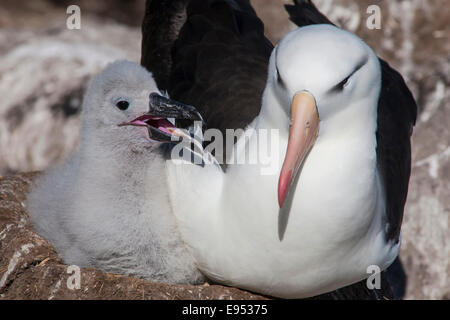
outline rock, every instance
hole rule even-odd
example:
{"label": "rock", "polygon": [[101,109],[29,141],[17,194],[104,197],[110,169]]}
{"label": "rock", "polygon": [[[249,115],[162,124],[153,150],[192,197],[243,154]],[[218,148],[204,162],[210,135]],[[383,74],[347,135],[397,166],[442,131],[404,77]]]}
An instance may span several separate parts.
{"label": "rock", "polygon": [[[437,80],[435,90],[426,99],[425,107],[417,122],[413,138],[413,158],[412,171],[403,227],[403,241],[400,255],[404,264],[408,276],[406,298],[411,299],[449,299],[450,287],[450,187],[450,93],[448,89],[450,81],[443,77]],[[447,75],[450,74],[447,63]]]}
{"label": "rock", "polygon": [[0,30],[0,53],[2,57],[0,64],[0,95],[2,99],[0,106],[0,173],[42,170],[51,164],[64,158],[77,147],[79,137],[80,111],[84,91],[91,76],[101,70],[107,63],[119,59],[139,60],[139,52],[140,34],[138,30],[106,22],[101,22],[93,18],[83,20],[82,30],[67,30],[65,25],[50,27],[34,32],[27,30],[19,31],[7,29]]}

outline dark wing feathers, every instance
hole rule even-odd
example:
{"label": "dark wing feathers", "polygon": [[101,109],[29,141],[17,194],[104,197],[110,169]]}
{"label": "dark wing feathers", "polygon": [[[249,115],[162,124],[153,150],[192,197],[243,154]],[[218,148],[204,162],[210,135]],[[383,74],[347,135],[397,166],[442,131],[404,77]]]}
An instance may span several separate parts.
{"label": "dark wing feathers", "polygon": [[186,20],[186,7],[190,0],[147,0],[144,18],[142,26],[142,31],[141,64],[152,72],[160,90],[167,90],[168,88],[170,75],[172,67],[172,60],[171,53],[174,41],[178,38],[179,32]]}
{"label": "dark wing feathers", "polygon": [[315,24],[330,24],[334,25],[330,20],[317,9],[311,0],[294,0],[294,5],[284,5],[289,15],[290,20],[298,26],[300,27]]}
{"label": "dark wing feathers", "polygon": [[205,118],[208,127],[220,129],[224,134],[226,129],[244,128],[256,117],[260,110],[263,91],[266,83],[268,62],[273,47],[264,36],[264,27],[247,1],[233,1],[231,6],[229,1],[219,0],[192,0],[187,11],[187,20],[180,32],[172,52],[172,56],[174,63],[170,79],[169,93],[173,98],[196,106]]}
{"label": "dark wing feathers", "polygon": [[147,0],[145,16],[142,29],[143,33],[141,64],[153,73],[159,88],[167,91],[172,98],[195,106],[203,116],[209,128],[219,129],[224,135],[226,129],[245,128],[259,113],[267,75],[268,62],[273,46],[264,36],[264,27],[248,0]]}
{"label": "dark wing feathers", "polygon": [[387,234],[387,239],[398,239],[402,222],[404,206],[407,198],[409,180],[411,168],[411,148],[410,139],[417,114],[417,106],[413,97],[406,85],[401,75],[384,61],[380,59],[382,70],[382,87],[378,104],[377,155],[378,168],[384,185],[386,201],[386,212],[389,224],[389,228]]}
{"label": "dark wing feathers", "polygon": [[[417,105],[411,93],[400,74],[380,57],[382,73],[382,87],[378,104],[377,137],[377,159],[378,167],[384,186],[386,201],[386,213],[389,226],[387,232],[387,240],[398,240],[403,216],[404,207],[406,200],[411,167],[411,149],[410,138],[417,114]],[[295,5],[285,5],[291,20],[299,26],[314,24],[332,24],[314,5],[310,0],[295,0]]]}

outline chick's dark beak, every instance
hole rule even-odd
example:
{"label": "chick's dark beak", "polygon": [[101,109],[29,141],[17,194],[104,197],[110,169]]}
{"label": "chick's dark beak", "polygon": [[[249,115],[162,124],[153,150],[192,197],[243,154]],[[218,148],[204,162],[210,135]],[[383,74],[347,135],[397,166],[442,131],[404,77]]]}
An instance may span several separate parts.
{"label": "chick's dark beak", "polygon": [[[167,98],[156,93],[152,93],[149,97],[149,111],[130,121],[118,124],[121,126],[143,126],[147,127],[149,136],[150,139],[162,142],[180,142],[182,137],[186,137],[186,133],[178,128],[185,128],[179,124],[185,124],[190,125],[197,121],[201,121],[203,128],[205,125],[203,119],[195,107]],[[172,124],[168,119],[175,119],[176,125]]]}
{"label": "chick's dark beak", "polygon": [[[158,116],[168,118],[174,118],[175,120],[179,120],[184,124],[191,124],[195,121],[201,121],[204,128],[205,123],[201,115],[196,108],[190,105],[184,104],[175,100],[162,96],[156,93],[151,93],[149,102],[150,108],[148,115],[154,116]],[[179,127],[178,122],[177,123],[177,127]]]}

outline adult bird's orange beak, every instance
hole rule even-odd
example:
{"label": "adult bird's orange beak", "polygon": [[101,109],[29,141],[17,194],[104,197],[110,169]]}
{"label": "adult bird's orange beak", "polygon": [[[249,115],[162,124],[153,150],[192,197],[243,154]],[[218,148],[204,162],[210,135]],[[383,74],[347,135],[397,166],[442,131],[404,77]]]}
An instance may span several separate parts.
{"label": "adult bird's orange beak", "polygon": [[290,127],[287,150],[282,168],[280,173],[278,185],[278,200],[280,208],[282,208],[290,189],[306,156],[314,144],[318,133],[319,125],[319,116],[314,97],[309,92],[301,91],[294,96],[291,105],[291,116]]}

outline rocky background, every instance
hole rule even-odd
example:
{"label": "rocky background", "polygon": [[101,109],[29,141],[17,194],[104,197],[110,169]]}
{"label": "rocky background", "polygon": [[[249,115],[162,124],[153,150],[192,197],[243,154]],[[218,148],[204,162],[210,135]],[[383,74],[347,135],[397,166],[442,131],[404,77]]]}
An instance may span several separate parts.
{"label": "rocky background", "polygon": [[[83,92],[91,76],[113,60],[126,59],[138,62],[140,58],[140,24],[143,16],[144,0],[124,1],[111,1],[1,0],[0,7],[0,174],[8,177],[0,179],[0,298],[69,298],[93,298],[101,294],[106,298],[258,298],[252,294],[219,286],[204,286],[200,287],[153,285],[137,279],[104,274],[96,270],[82,270],[83,277],[89,278],[91,291],[74,294],[59,289],[68,276],[63,265],[50,246],[30,229],[23,201],[32,176],[28,175],[8,176],[21,172],[46,170],[53,163],[64,160],[77,146],[80,108]],[[333,21],[342,27],[359,35],[382,57],[403,74],[419,105],[420,111],[413,136],[413,167],[403,227],[403,243],[397,270],[406,272],[406,283],[395,288],[397,295],[406,299],[450,299],[450,293],[450,196],[450,27],[450,11],[447,0],[315,0],[316,5]],[[275,43],[287,32],[293,28],[282,6],[287,0],[251,0],[266,25],[266,34]],[[81,30],[67,30],[66,25],[66,7],[72,3],[81,6]],[[377,4],[381,10],[381,30],[371,30],[366,26],[368,5]],[[13,282],[15,276],[27,274]]]}

